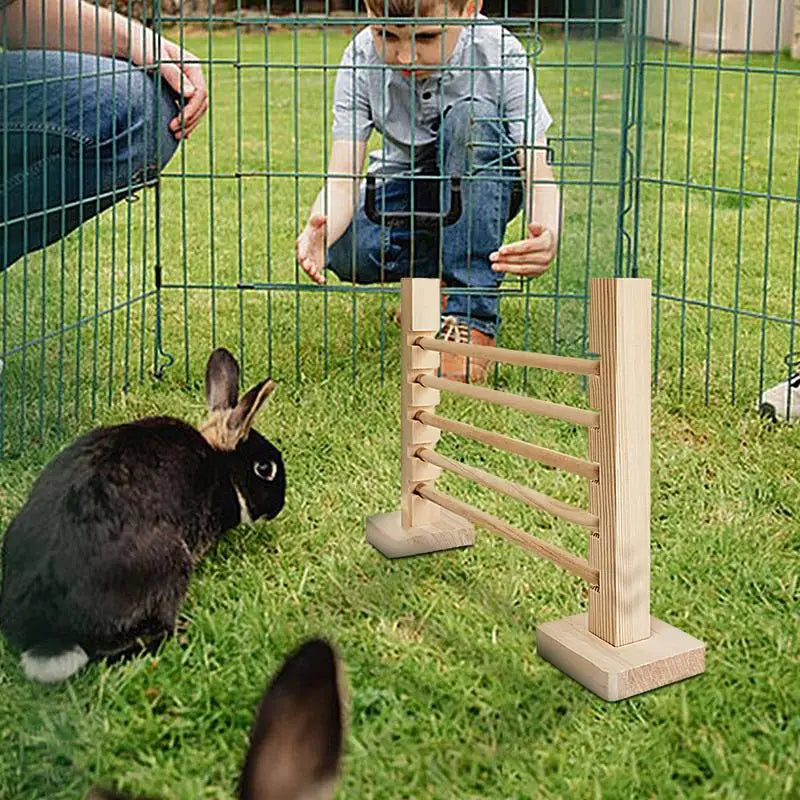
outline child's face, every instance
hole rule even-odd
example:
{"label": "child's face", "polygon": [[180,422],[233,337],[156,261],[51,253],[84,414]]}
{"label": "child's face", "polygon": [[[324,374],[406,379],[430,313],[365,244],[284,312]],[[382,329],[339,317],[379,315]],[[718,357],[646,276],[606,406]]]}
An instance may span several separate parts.
{"label": "child's face", "polygon": [[[424,79],[447,63],[457,43],[461,29],[460,24],[444,25],[440,23],[425,24],[426,16],[420,16],[418,22],[393,25],[376,24],[371,26],[376,49],[380,53],[386,64],[406,68],[400,70],[407,78],[413,73],[416,79]],[[458,20],[473,17],[476,9],[476,4],[471,0],[459,14],[448,8],[447,17]],[[441,18],[445,17],[445,6],[443,2],[434,8],[429,16]]]}

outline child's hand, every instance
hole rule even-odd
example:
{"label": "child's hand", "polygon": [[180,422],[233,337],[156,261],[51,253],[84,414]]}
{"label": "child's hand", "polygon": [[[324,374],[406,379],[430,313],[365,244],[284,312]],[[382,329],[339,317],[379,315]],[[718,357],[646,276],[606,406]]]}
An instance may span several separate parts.
{"label": "child's hand", "polygon": [[326,259],[325,236],[325,229],[327,217],[323,215],[312,215],[303,231],[296,241],[296,255],[298,263],[313,281],[318,284],[324,284],[326,280],[324,273]]}
{"label": "child's hand", "polygon": [[502,247],[497,251],[490,254],[491,267],[495,271],[517,274],[526,276],[543,274],[555,257],[557,249],[557,237],[551,229],[537,222],[531,222],[528,226],[529,238]]}

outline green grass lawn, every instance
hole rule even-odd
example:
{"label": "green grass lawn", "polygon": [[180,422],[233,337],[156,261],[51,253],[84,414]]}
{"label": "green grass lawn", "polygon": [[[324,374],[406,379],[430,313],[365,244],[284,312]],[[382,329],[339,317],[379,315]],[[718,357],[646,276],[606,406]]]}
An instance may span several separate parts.
{"label": "green grass lawn", "polygon": [[[191,623],[185,637],[125,666],[92,666],[62,687],[46,688],[23,681],[16,654],[0,643],[0,799],[78,799],[95,780],[175,800],[231,798],[255,703],[280,660],[306,635],[323,634],[338,644],[348,674],[351,706],[341,798],[800,797],[800,622],[799,427],[765,426],[752,411],[760,380],[781,380],[781,358],[789,348],[797,267],[796,194],[798,75],[777,77],[750,74],[745,170],[740,174],[743,74],[723,75],[714,167],[715,73],[697,69],[689,86],[685,52],[672,49],[665,93],[663,68],[646,67],[641,175],[679,185],[640,184],[639,267],[662,295],[742,309],[753,317],[657,297],[659,387],[653,405],[652,614],[707,642],[706,675],[618,704],[605,704],[535,656],[535,626],[585,609],[581,582],[483,532],[472,549],[392,563],[364,543],[363,517],[399,507],[398,329],[390,323],[394,295],[170,288],[161,291],[161,354],[154,353],[156,314],[152,270],[157,255],[170,286],[298,281],[291,244],[324,169],[332,72],[262,65],[336,63],[345,34],[285,33],[190,38],[189,47],[214,60],[210,118],[170,165],[161,187],[160,250],[155,252],[155,193],[151,190],[0,278],[5,366],[0,388],[6,458],[0,462],[0,525],[9,524],[43,464],[60,449],[64,436],[91,424],[165,412],[200,422],[202,369],[212,343],[224,344],[243,357],[249,383],[269,372],[281,382],[258,427],[284,450],[289,481],[286,508],[275,521],[233,531],[198,567],[184,611]],[[556,119],[554,135],[594,136],[593,152],[583,140],[555,141],[565,196],[565,228],[559,262],[531,291],[504,298],[503,344],[573,354],[584,351],[585,277],[613,271],[618,169],[622,46],[617,42],[544,42],[540,87]],[[446,397],[441,413],[574,454],[586,453],[582,430]],[[578,505],[587,503],[581,480],[445,437],[439,450]],[[446,476],[442,488],[582,556],[587,542],[579,530]],[[500,386],[581,406],[586,402],[579,380],[502,368],[496,378]],[[166,352],[175,360],[159,382],[149,374]],[[734,189],[734,194],[684,187],[689,183]],[[773,104],[775,120],[770,173],[769,126]],[[647,57],[658,62],[664,52],[652,45]],[[232,177],[270,169],[271,177]]]}

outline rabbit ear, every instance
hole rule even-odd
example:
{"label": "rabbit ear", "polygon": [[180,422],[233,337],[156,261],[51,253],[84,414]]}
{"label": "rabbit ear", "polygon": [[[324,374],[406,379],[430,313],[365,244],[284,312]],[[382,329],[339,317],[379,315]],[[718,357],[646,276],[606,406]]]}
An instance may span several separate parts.
{"label": "rabbit ear", "polygon": [[217,412],[234,408],[237,404],[239,377],[239,368],[235,359],[229,351],[223,348],[218,348],[212,352],[208,361],[206,370],[205,387],[206,402],[210,413]]}
{"label": "rabbit ear", "polygon": [[237,441],[246,437],[252,425],[256,415],[267,398],[276,387],[276,382],[268,377],[247,392],[238,403],[228,419],[228,427],[234,433]]}
{"label": "rabbit ear", "polygon": [[259,707],[251,736],[251,743],[240,779],[239,796],[242,800],[327,800],[334,797],[343,739],[342,697],[340,693],[336,655],[331,646],[321,640],[311,640],[290,656],[272,682]]}

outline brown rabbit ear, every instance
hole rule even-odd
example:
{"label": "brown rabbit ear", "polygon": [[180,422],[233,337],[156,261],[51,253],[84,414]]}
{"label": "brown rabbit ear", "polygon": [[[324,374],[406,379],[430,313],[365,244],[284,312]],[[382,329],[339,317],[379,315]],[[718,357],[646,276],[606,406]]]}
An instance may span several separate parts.
{"label": "brown rabbit ear", "polygon": [[207,364],[205,382],[205,392],[208,411],[212,413],[234,408],[237,403],[239,379],[239,368],[235,359],[229,351],[224,348],[218,348],[212,352]]}
{"label": "brown rabbit ear", "polygon": [[259,410],[268,397],[274,390],[277,384],[271,378],[267,378],[248,391],[241,399],[228,418],[228,428],[234,432],[237,440],[245,439]]}
{"label": "brown rabbit ear", "polygon": [[251,743],[240,779],[239,796],[241,800],[328,800],[334,796],[343,742],[342,697],[340,693],[338,667],[335,652],[326,642],[316,639],[306,643],[288,658],[264,695],[257,713],[251,737]]}

